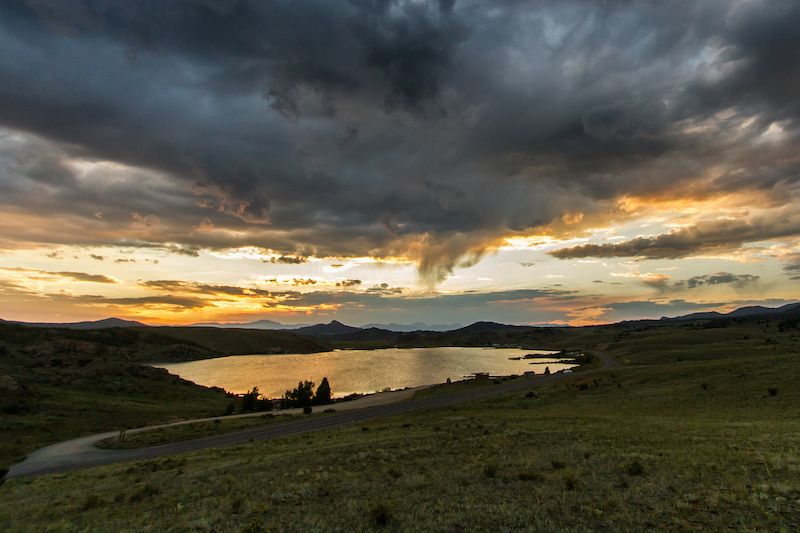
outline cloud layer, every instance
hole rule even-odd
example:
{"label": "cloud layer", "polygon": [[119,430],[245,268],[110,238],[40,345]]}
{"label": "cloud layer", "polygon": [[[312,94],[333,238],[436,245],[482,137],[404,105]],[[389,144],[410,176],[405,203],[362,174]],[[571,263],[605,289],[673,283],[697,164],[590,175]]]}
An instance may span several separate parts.
{"label": "cloud layer", "polygon": [[[621,195],[708,195],[765,191],[778,203],[795,202],[798,165],[796,155],[800,76],[800,7],[792,3],[751,2],[601,3],[586,1],[487,4],[476,2],[255,2],[178,1],[137,2],[9,1],[2,6],[0,109],[3,206],[7,214],[29,212],[34,200],[69,228],[82,226],[82,236],[24,224],[28,231],[2,235],[7,247],[15,241],[167,244],[214,248],[256,244],[288,256],[410,256],[428,279],[439,280],[456,265],[494,247],[499,237],[540,227],[574,213],[603,212]],[[632,242],[633,252],[681,255],[680,235]],[[622,247],[574,252],[624,254]]]}

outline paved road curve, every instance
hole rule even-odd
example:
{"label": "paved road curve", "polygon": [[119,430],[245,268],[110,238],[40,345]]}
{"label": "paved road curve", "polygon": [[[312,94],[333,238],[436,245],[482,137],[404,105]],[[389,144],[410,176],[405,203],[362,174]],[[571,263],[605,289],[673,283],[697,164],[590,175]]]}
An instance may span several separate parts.
{"label": "paved road curve", "polygon": [[[104,450],[93,447],[96,442],[118,435],[115,431],[67,441],[49,446],[33,452],[23,461],[10,467],[7,478],[21,477],[69,471],[122,462],[157,458],[163,456],[286,436],[376,419],[428,408],[450,405],[543,385],[569,377],[571,375],[560,373],[547,376],[540,376],[436,397],[400,402],[333,414],[319,418],[303,419],[287,423],[249,429],[232,433],[146,448],[127,450]],[[616,363],[610,356],[597,353],[604,363],[604,369],[616,367]]]}

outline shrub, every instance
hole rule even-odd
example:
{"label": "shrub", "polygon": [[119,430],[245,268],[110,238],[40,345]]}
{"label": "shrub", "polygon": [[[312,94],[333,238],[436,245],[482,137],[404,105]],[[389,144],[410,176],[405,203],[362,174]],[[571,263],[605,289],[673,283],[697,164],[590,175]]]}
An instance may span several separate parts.
{"label": "shrub", "polygon": [[393,505],[385,502],[375,502],[370,505],[368,513],[369,521],[375,526],[384,527],[390,524],[395,518]]}
{"label": "shrub", "polygon": [[250,523],[242,528],[243,533],[262,533],[263,531],[261,524],[261,516],[255,516]]}
{"label": "shrub", "polygon": [[546,367],[544,371],[544,375],[550,375],[551,371],[550,373],[549,365],[548,367]]}
{"label": "shrub", "polygon": [[768,391],[769,395],[773,397],[777,395],[778,391],[778,389],[774,387],[768,387]]}
{"label": "shrub", "polygon": [[307,415],[312,413],[312,407],[307,405],[303,409],[303,413]]}
{"label": "shrub", "polygon": [[86,511],[98,507],[102,504],[102,500],[100,495],[95,493],[91,493],[86,495],[84,499],[83,506],[83,510]]}
{"label": "shrub", "polygon": [[703,390],[707,390],[708,388],[708,383],[704,382],[701,385],[701,386]]}
{"label": "shrub", "polygon": [[402,476],[402,472],[398,467],[394,466],[391,466],[387,471],[387,472],[391,477],[396,479],[401,477]]}
{"label": "shrub", "polygon": [[518,478],[523,481],[542,481],[543,477],[539,472],[524,471],[519,473]]}
{"label": "shrub", "polygon": [[557,460],[553,459],[555,460],[551,460],[551,465],[554,470],[562,469],[566,467],[566,465],[564,462]]}
{"label": "shrub", "polygon": [[489,464],[484,465],[483,471],[484,475],[488,478],[493,478],[496,476],[497,472],[498,469],[496,464],[492,463],[487,463]]}
{"label": "shrub", "polygon": [[[141,484],[137,484],[136,490],[129,496],[128,501],[131,502],[138,502],[143,500],[146,498],[154,496],[160,494],[160,489],[155,486],[148,484]],[[153,463],[153,467],[154,469],[158,463]]]}
{"label": "shrub", "polygon": [[634,461],[625,467],[625,473],[631,476],[638,476],[644,474],[644,468],[642,464],[638,461]]}

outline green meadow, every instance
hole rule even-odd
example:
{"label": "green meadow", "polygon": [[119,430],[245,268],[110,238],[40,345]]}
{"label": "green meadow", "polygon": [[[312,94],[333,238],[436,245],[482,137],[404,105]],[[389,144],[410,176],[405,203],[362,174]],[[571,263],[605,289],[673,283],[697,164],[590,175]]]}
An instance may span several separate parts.
{"label": "green meadow", "polygon": [[70,473],[8,480],[0,488],[0,528],[9,531],[500,531],[795,531],[800,528],[800,402],[797,330],[779,331],[776,323],[751,323],[713,329],[594,330],[602,351],[615,354],[623,366],[591,373],[577,373],[562,382],[479,401],[303,435]]}

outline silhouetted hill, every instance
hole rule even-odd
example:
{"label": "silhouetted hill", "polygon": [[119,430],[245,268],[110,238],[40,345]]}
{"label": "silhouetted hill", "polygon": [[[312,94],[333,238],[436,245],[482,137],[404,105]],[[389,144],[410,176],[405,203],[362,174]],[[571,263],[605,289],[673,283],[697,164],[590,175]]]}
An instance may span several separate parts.
{"label": "silhouetted hill", "polygon": [[125,320],[116,318],[108,318],[95,321],[88,321],[69,323],[32,323],[0,320],[3,322],[11,324],[17,324],[35,327],[79,329],[103,329],[119,327],[147,326],[141,322]]}
{"label": "silhouetted hill", "polygon": [[411,324],[387,323],[389,324],[375,323],[367,324],[360,327],[363,329],[375,328],[388,331],[399,332],[428,331],[451,331],[463,328],[462,324],[438,324],[430,325],[420,322],[416,322]]}
{"label": "silhouetted hill", "polygon": [[189,325],[188,327],[213,327],[231,329],[251,329],[274,330],[289,329],[291,327],[272,320],[265,319],[246,323],[220,323],[216,322],[202,323],[197,323]]}
{"label": "silhouetted hill", "polygon": [[662,317],[661,321],[709,320],[732,318],[749,318],[753,319],[766,318],[784,318],[793,317],[800,314],[800,302],[796,302],[776,308],[770,308],[762,306],[748,306],[737,309],[729,313],[720,313],[715,311],[694,313],[686,315],[670,318]]}
{"label": "silhouetted hill", "polygon": [[492,322],[480,321],[456,330],[456,332],[463,332],[468,333],[475,332],[498,331],[511,331],[516,330],[520,331],[530,329],[532,326],[523,326],[509,325]]}
{"label": "silhouetted hill", "polygon": [[382,347],[389,347],[397,344],[399,338],[405,332],[398,332],[372,327],[374,328],[360,329],[353,332],[335,335],[326,335],[324,341],[332,343],[344,343],[351,347],[363,348]]}
{"label": "silhouetted hill", "polygon": [[277,331],[233,328],[195,327],[169,327],[165,326],[156,328],[151,327],[139,328],[134,330],[156,333],[165,337],[169,337],[182,341],[191,342],[217,352],[221,355],[257,354],[280,353],[312,353],[329,351],[330,347],[319,340],[287,331]]}
{"label": "silhouetted hill", "polygon": [[293,329],[292,331],[297,334],[315,336],[322,336],[339,335],[358,332],[361,328],[352,327],[334,320],[327,324],[321,324]]}

